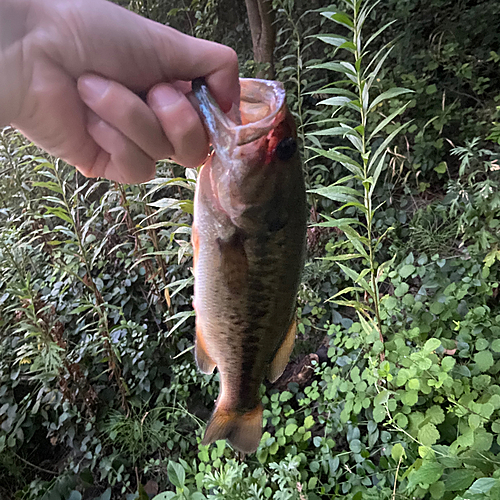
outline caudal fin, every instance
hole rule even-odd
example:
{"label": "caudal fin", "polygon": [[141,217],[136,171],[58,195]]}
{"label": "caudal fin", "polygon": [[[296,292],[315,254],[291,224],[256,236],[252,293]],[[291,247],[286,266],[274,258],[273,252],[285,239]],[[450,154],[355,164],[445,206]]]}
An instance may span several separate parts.
{"label": "caudal fin", "polygon": [[259,445],[262,433],[262,421],[263,409],[260,403],[256,408],[248,412],[242,414],[232,410],[227,410],[217,406],[209,422],[203,439],[202,444],[206,445],[218,440],[227,439],[232,446],[237,450],[243,453],[248,454],[255,452]]}

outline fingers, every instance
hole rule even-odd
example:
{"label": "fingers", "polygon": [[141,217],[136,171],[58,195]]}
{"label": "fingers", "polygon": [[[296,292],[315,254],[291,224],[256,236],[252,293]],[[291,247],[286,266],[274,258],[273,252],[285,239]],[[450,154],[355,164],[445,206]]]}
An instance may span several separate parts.
{"label": "fingers", "polygon": [[197,112],[184,94],[168,84],[158,84],[148,94],[148,103],[156,115],[173,149],[172,159],[184,166],[194,168],[199,166],[206,158],[209,152],[207,135],[204,127]]}
{"label": "fingers", "polygon": [[[148,165],[154,160],[170,158],[187,167],[197,167],[205,160],[208,153],[208,138],[198,114],[181,90],[187,91],[191,87],[180,82],[174,85],[160,84],[154,87],[148,94],[148,104],[144,103],[140,98],[122,85],[95,75],[84,75],[78,81],[78,88],[81,98],[95,114],[89,115],[92,121],[89,125],[89,132],[97,143],[112,156],[112,167],[107,165],[108,172],[106,176],[121,164],[125,165],[124,179],[135,178],[126,182],[143,182],[145,173],[149,171],[144,160],[140,160],[140,165],[136,174],[131,173],[129,164],[122,151],[129,151],[133,145],[142,152],[142,156],[135,152],[136,161],[145,156],[149,157]],[[103,122],[96,126],[96,115]],[[93,175],[103,175],[97,173],[93,170]],[[125,137],[119,138],[120,133]]]}
{"label": "fingers", "polygon": [[91,109],[103,120],[119,131],[153,160],[159,160],[173,156],[173,149],[164,134],[160,124],[152,110],[135,94],[120,84],[95,75],[84,75],[78,81],[78,88],[80,96],[87,106]]}
{"label": "fingers", "polygon": [[92,177],[102,177],[122,183],[140,183],[152,179],[155,173],[155,161],[150,157],[133,142],[122,133],[104,121],[93,112],[89,110],[87,129],[90,135],[101,149],[92,162],[88,167],[76,166],[84,175]]}

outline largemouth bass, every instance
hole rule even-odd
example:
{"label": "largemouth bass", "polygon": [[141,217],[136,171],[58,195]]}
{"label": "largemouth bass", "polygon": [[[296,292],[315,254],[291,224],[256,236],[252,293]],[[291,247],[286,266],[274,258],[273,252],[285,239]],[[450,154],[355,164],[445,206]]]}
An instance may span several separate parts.
{"label": "largemouth bass", "polygon": [[203,439],[203,445],[225,438],[238,450],[244,453],[254,452],[259,444],[262,432],[262,407],[259,395],[260,386],[266,376],[272,382],[281,377],[293,348],[296,329],[296,296],[304,260],[306,225],[306,203],[303,173],[297,148],[294,122],[286,106],[283,85],[273,81],[241,79],[241,116],[232,121],[219,109],[202,80],[194,80],[193,87],[214,151],[199,173],[195,197],[192,239],[194,251],[194,305],[196,313],[196,334],[195,355],[197,364],[202,373],[210,374],[217,365],[220,376],[220,393]]}

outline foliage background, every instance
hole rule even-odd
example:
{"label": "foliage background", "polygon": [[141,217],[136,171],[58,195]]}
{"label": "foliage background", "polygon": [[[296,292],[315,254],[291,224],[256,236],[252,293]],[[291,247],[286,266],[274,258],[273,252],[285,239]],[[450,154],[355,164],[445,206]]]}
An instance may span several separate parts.
{"label": "foliage background", "polygon": [[[298,123],[311,209],[307,263],[299,296],[300,332],[291,365],[281,380],[265,389],[265,433],[257,453],[241,462],[224,442],[205,448],[198,445],[218,390],[217,376],[199,375],[192,357],[193,330],[190,228],[196,173],[167,162],[159,163],[157,180],[143,186],[123,186],[83,178],[68,166],[36,149],[10,128],[0,135],[0,268],[0,498],[71,499],[147,498],[238,499],[495,499],[500,497],[500,312],[498,295],[500,210],[499,170],[500,6],[495,0],[453,2],[449,0],[363,2],[373,7],[363,27],[364,41],[394,20],[372,43],[369,57],[393,47],[375,75],[370,95],[389,95],[366,115],[366,136],[385,120],[385,126],[368,142],[369,150],[386,149],[377,178],[349,176],[356,149],[359,110],[354,99],[330,101],[353,87],[346,72],[332,71],[332,61],[353,62],[357,57],[337,40],[356,36],[345,18],[334,17],[338,9],[353,14],[348,2],[275,0],[277,39],[277,76],[287,87],[290,107]],[[229,44],[239,53],[242,76],[252,76],[258,69],[252,60],[249,30],[243,3],[224,0],[182,2],[137,0],[118,4],[189,33]],[[377,286],[364,288],[364,276],[374,275]],[[364,259],[363,247],[374,254]]]}

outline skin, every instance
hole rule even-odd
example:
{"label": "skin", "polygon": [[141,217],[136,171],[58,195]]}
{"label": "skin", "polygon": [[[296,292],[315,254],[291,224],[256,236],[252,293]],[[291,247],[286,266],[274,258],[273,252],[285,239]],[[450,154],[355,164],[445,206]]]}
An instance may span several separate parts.
{"label": "skin", "polygon": [[155,175],[155,161],[169,157],[187,167],[196,167],[204,161],[208,152],[208,139],[199,115],[190,102],[191,79],[204,77],[220,107],[226,112],[239,102],[238,64],[235,52],[228,47],[187,36],[172,29],[141,17],[105,0],[0,0],[0,126],[12,125],[45,150],[75,166],[87,177],[103,177],[123,183],[145,182]]}

